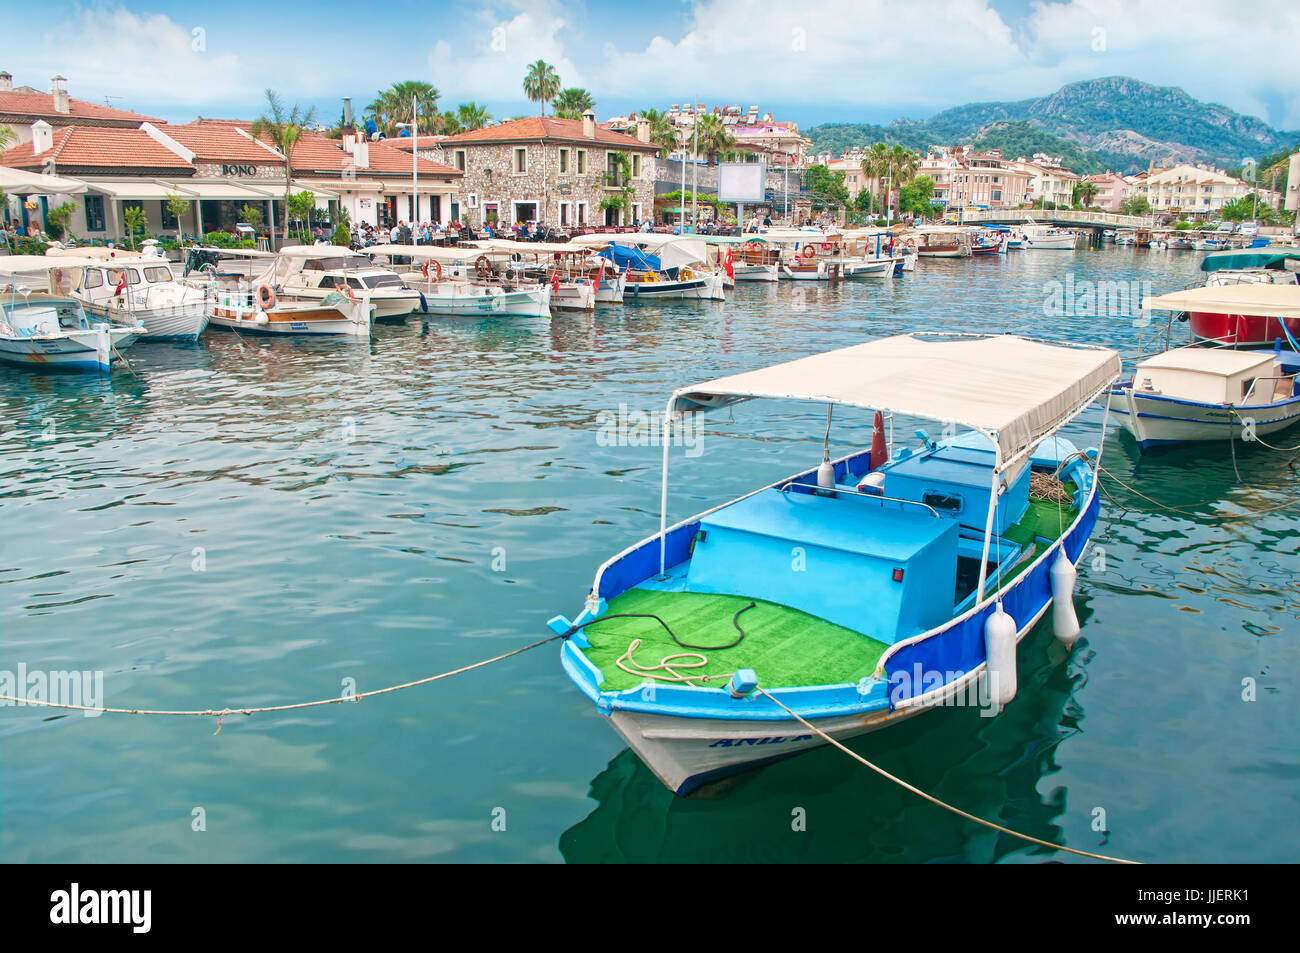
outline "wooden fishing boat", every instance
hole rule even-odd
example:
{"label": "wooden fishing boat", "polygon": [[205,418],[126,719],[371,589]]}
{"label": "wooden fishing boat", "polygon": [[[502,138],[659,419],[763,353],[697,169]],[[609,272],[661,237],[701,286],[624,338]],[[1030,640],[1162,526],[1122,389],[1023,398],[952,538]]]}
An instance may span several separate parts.
{"label": "wooden fishing boat", "polygon": [[[376,245],[365,249],[366,254],[392,262],[389,266],[395,270],[409,268],[398,272],[403,284],[419,294],[418,313],[452,316],[550,317],[555,295],[551,286],[520,269],[511,271],[509,266],[515,263],[507,252],[463,243],[455,246]],[[398,259],[409,260],[409,264],[397,264]],[[594,300],[589,290],[588,303]]]}
{"label": "wooden fishing boat", "polygon": [[914,236],[917,246],[917,253],[922,257],[951,258],[962,258],[971,257],[971,250],[969,232],[964,228],[949,226],[924,226],[915,230]]}
{"label": "wooden fishing boat", "polygon": [[623,302],[657,299],[725,300],[724,273],[710,268],[709,246],[697,236],[677,236],[658,233],[594,233],[576,237],[570,243],[572,247],[593,250],[624,274]]}
{"label": "wooden fishing boat", "polygon": [[[666,414],[660,531],[603,563],[577,618],[555,617],[547,624],[565,637],[560,658],[568,676],[668,788],[683,795],[706,781],[817,747],[823,739],[792,718],[787,708],[838,741],[887,727],[932,707],[964,700],[998,710],[1016,695],[1015,644],[1053,606],[1058,638],[1071,644],[1080,632],[1071,599],[1075,571],[1097,518],[1096,475],[1100,451],[1080,451],[1056,432],[1097,398],[1108,393],[1120,372],[1119,356],[1107,348],[1052,345],[1011,336],[901,335],[680,388],[670,398]],[[670,430],[687,415],[754,399],[803,401],[827,408],[822,463],[670,526],[667,521]],[[877,411],[872,446],[832,461],[829,454],[832,409],[836,406]],[[882,409],[972,428],[940,442],[918,431],[920,446],[896,450],[885,434]]]}
{"label": "wooden fishing boat", "polygon": [[369,339],[370,334],[372,306],[368,298],[352,298],[340,292],[331,293],[320,299],[296,299],[291,296],[278,296],[268,285],[260,284],[250,289],[244,281],[236,282],[213,283],[211,294],[212,310],[210,326],[247,334],[299,336],[337,336]]}

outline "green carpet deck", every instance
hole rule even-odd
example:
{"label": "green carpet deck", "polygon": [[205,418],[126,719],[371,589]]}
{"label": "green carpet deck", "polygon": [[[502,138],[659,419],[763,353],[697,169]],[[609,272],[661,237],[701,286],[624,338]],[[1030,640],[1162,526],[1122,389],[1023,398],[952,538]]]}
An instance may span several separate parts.
{"label": "green carpet deck", "polygon": [[[746,597],[634,588],[610,601],[607,614],[652,613],[661,617],[682,641],[707,646],[727,644],[738,636],[732,617],[752,601],[757,605],[739,617],[746,637],[734,648],[701,652],[708,660],[708,666],[688,671],[692,674],[727,674],[742,668],[754,669],[761,685],[768,688],[851,683],[871,674],[886,644],[791,608]],[[622,690],[640,685],[645,679],[624,672],[615,664],[636,637],[642,641],[633,659],[644,668],[656,667],[665,656],[694,651],[679,646],[654,619],[615,619],[590,626],[585,633],[591,645],[584,655],[603,672],[602,690]],[[707,683],[716,688],[726,683],[720,680]]]}

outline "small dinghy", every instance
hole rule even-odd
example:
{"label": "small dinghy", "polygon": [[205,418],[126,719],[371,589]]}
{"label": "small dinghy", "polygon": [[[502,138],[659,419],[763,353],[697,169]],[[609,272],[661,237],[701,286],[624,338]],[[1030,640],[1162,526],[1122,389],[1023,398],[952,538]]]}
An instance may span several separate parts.
{"label": "small dinghy", "polygon": [[[1120,372],[1119,356],[1107,348],[1054,345],[1012,336],[908,334],[680,388],[670,398],[666,420],[660,531],[602,564],[579,616],[550,619],[550,629],[565,636],[560,658],[567,674],[668,789],[683,795],[706,781],[817,747],[824,739],[790,716],[792,711],[838,741],[884,728],[937,705],[979,704],[995,712],[1016,695],[1015,643],[1054,605],[1057,636],[1070,645],[1080,633],[1072,602],[1074,575],[1098,514],[1096,450],[1080,450],[1056,433],[1112,386]],[[686,415],[757,399],[812,402],[827,409],[821,464],[668,527],[668,454],[672,425]],[[835,460],[829,454],[832,408],[875,410],[873,445]],[[970,428],[938,442],[918,430],[919,446],[895,451],[885,433],[885,415],[905,414]]]}

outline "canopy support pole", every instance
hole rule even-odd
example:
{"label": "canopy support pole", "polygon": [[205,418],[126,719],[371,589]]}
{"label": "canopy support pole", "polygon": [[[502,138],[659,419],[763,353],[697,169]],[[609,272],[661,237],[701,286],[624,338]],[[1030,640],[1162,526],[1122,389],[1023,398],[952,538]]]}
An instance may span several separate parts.
{"label": "canopy support pole", "polygon": [[976,601],[977,606],[982,600],[987,577],[987,566],[994,520],[998,504],[999,488],[1001,480],[1000,467],[1001,460],[1000,443],[994,440],[995,461],[992,473],[990,501],[987,514],[985,532],[977,588]]}
{"label": "canopy support pole", "polygon": [[661,495],[659,573],[661,577],[665,574],[666,546],[666,525],[668,494],[668,470],[673,400],[670,399],[664,418],[662,430],[662,441],[663,447],[662,460]]}

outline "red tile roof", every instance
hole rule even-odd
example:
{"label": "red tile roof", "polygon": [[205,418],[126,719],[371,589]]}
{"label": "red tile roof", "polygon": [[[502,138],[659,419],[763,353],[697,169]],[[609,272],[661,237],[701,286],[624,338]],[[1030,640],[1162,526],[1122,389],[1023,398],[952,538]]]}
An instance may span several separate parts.
{"label": "red tile roof", "polygon": [[[303,133],[294,149],[292,162],[295,173],[340,174],[353,163],[352,156],[343,150],[341,141],[311,133]],[[379,142],[369,142],[369,166],[356,169],[357,175],[411,175],[411,155]],[[449,177],[463,176],[462,172],[445,165],[420,158],[418,162],[418,172],[423,175]]]}
{"label": "red tile roof", "polygon": [[446,137],[441,143],[444,148],[485,143],[548,140],[606,145],[629,149],[638,149],[656,153],[660,147],[653,143],[644,143],[634,137],[612,131],[597,124],[594,137],[587,137],[584,133],[582,121],[547,117],[528,117],[523,119],[508,121],[481,129]]}
{"label": "red tile roof", "polygon": [[0,154],[0,164],[10,167],[39,170],[49,158],[54,159],[56,171],[70,171],[74,169],[93,169],[100,172],[122,171],[130,174],[131,169],[193,169],[189,163],[139,129],[73,126],[53,130],[53,148],[39,154],[33,154],[33,143],[25,143]]}
{"label": "red tile roof", "polygon": [[202,123],[174,124],[158,124],[158,130],[195,154],[196,158],[203,160],[229,162],[249,162],[266,165],[283,165],[283,158],[247,136],[234,123],[212,123],[206,121]]}
{"label": "red tile roof", "polygon": [[137,127],[145,121],[158,122],[162,120],[131,111],[123,110],[75,99],[69,99],[69,113],[59,113],[54,109],[53,94],[20,87],[11,91],[0,91],[0,119],[10,122],[25,120],[32,123],[41,117],[53,125],[66,125],[75,123],[128,125]]}

